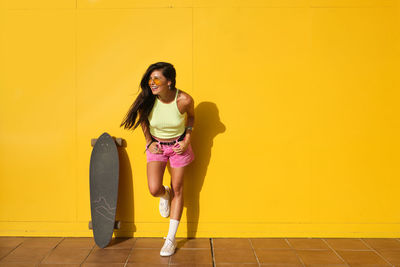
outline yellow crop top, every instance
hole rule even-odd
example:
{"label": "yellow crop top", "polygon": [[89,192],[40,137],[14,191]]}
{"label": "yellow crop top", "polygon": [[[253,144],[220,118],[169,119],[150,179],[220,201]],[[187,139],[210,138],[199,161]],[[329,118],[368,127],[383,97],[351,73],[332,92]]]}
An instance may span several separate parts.
{"label": "yellow crop top", "polygon": [[150,114],[148,118],[149,122],[150,133],[155,137],[163,139],[168,139],[178,137],[183,134],[185,130],[185,126],[186,114],[181,114],[178,108],[177,104],[178,88],[176,94],[174,101],[167,103],[162,102],[156,97],[154,105]]}

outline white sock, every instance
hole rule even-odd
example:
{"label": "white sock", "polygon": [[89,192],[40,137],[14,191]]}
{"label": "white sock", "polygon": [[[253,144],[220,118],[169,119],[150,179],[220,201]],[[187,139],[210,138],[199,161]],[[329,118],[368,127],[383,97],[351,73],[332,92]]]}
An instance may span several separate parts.
{"label": "white sock", "polygon": [[169,199],[169,193],[166,191],[168,191],[166,186],[163,185],[165,189],[165,194],[162,196],[160,197],[164,199]]}
{"label": "white sock", "polygon": [[167,237],[168,239],[173,240],[175,239],[175,237],[179,224],[180,220],[170,219],[169,231]]}

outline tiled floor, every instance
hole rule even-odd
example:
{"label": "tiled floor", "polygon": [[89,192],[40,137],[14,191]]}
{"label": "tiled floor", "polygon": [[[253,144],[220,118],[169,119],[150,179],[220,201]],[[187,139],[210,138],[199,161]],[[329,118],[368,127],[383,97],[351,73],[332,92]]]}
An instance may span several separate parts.
{"label": "tiled floor", "polygon": [[148,267],[157,266],[237,266],[268,266],[291,267],[304,266],[323,267],[356,266],[361,267],[400,266],[400,240],[386,238],[368,239],[348,238],[344,239],[336,238],[223,238],[178,239],[178,249],[172,257],[162,257],[158,255],[164,240],[160,238],[136,238],[116,239],[105,249],[98,248],[94,243],[93,238],[62,238],[0,237],[0,266],[111,266],[144,266]]}

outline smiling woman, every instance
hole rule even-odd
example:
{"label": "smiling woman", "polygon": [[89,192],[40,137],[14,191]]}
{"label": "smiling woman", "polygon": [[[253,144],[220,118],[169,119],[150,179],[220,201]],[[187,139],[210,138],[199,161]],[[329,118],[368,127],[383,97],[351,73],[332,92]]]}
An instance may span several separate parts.
{"label": "smiling woman", "polygon": [[[169,231],[164,244],[160,252],[160,256],[169,256],[175,253],[176,245],[175,237],[182,213],[183,207],[183,185],[185,169],[194,159],[194,154],[190,143],[194,120],[194,102],[192,97],[183,91],[176,88],[175,83],[176,71],[172,64],[164,62],[159,62],[149,66],[142,78],[140,85],[142,90],[130,108],[120,126],[126,129],[136,129],[138,125],[141,125],[146,141],[147,171],[148,186],[151,194],[156,197],[160,197],[159,210],[162,217],[170,217],[170,224]],[[171,187],[163,186],[163,176],[168,160],[171,167]]]}

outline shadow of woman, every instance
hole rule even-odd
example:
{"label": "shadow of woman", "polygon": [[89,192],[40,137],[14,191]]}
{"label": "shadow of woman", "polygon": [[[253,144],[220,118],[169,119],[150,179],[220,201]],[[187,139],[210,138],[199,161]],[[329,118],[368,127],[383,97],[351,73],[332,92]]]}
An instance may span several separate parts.
{"label": "shadow of woman", "polygon": [[184,205],[187,209],[187,238],[196,237],[200,210],[199,203],[200,194],[211,157],[211,151],[213,144],[213,139],[219,134],[225,132],[226,129],[224,124],[220,121],[218,108],[215,103],[209,102],[201,102],[195,109],[195,122],[194,129],[191,140],[191,144],[195,155],[195,160],[186,168],[184,187]]}

